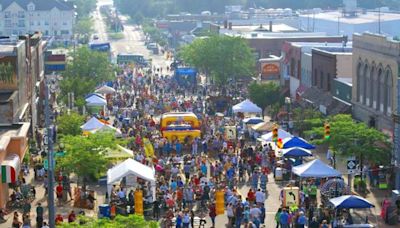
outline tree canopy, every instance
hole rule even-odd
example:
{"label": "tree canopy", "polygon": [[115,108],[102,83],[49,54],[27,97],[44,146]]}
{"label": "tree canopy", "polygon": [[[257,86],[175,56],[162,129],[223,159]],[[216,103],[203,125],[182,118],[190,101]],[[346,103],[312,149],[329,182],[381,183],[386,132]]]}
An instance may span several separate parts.
{"label": "tree canopy", "polygon": [[271,82],[267,83],[262,83],[252,82],[248,87],[249,95],[251,100],[260,107],[262,108],[263,112],[268,106],[276,104],[281,102],[283,98],[280,93],[280,87],[276,84]]}
{"label": "tree canopy", "polygon": [[306,134],[313,135],[315,139],[314,142],[318,144],[328,144],[330,148],[339,154],[346,157],[351,156],[355,156],[361,161],[366,160],[380,164],[389,164],[391,160],[391,149],[392,145],[389,141],[387,136],[374,128],[370,128],[363,122],[358,123],[354,121],[350,115],[340,114],[327,118],[326,120],[330,125],[330,138],[327,140],[323,139],[324,131],[324,123],[322,123],[318,126],[314,126],[311,130],[307,131]]}
{"label": "tree canopy", "polygon": [[57,158],[57,167],[62,168],[68,173],[74,173],[85,180],[87,178],[94,179],[98,178],[100,174],[106,172],[108,161],[105,156],[104,151],[107,149],[115,149],[117,144],[114,134],[109,132],[99,132],[88,136],[76,135],[66,135],[60,140],[64,145],[66,151],[65,156]]}
{"label": "tree canopy", "polygon": [[89,14],[93,12],[96,8],[97,0],[70,0],[76,7],[77,18],[85,17],[89,16]]}
{"label": "tree canopy", "polygon": [[80,127],[83,123],[85,119],[85,117],[75,112],[71,112],[70,114],[64,114],[58,117],[57,120],[57,125],[59,133],[63,135],[79,135],[83,132],[82,131]]}
{"label": "tree canopy", "polygon": [[63,74],[63,79],[60,85],[61,91],[60,98],[66,103],[67,99],[67,95],[69,92],[73,92],[77,103],[83,103],[83,97],[89,93],[94,92],[94,90],[99,83],[113,79],[113,68],[111,64],[108,59],[107,54],[102,52],[92,51],[87,47],[79,47],[74,54],[73,52],[72,59],[67,64],[66,70]]}
{"label": "tree canopy", "polygon": [[228,80],[233,80],[239,77],[248,77],[253,75],[255,68],[255,60],[253,57],[251,49],[248,44],[243,38],[226,36],[213,36],[203,39],[197,39],[191,44],[183,47],[180,53],[181,57],[185,63],[193,66],[204,73],[214,79],[217,84],[225,86]]}

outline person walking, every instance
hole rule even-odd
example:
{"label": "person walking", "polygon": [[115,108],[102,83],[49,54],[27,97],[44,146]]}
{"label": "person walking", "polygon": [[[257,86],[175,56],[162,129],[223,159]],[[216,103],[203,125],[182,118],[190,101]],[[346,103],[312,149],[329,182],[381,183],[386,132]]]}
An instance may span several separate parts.
{"label": "person walking", "polygon": [[42,206],[41,207],[41,203],[38,203],[36,210],[36,219],[37,227],[42,227],[43,225],[43,214],[44,210]]}
{"label": "person walking", "polygon": [[216,209],[216,208],[214,203],[210,205],[209,208],[209,215],[211,219],[212,223],[212,228],[216,227],[215,226]]}
{"label": "person walking", "polygon": [[279,220],[281,228],[287,228],[291,227],[289,225],[289,215],[285,207],[284,209],[283,207],[282,211],[279,216]]}

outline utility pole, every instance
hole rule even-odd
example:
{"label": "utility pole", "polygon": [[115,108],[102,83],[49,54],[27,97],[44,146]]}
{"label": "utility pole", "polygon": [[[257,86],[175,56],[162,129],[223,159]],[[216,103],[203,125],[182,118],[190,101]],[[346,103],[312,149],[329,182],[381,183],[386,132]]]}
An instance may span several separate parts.
{"label": "utility pole", "polygon": [[337,32],[338,35],[340,35],[340,15],[338,18]]}
{"label": "utility pole", "polygon": [[53,153],[53,127],[51,117],[52,119],[52,111],[50,108],[50,103],[49,98],[50,94],[50,90],[48,82],[46,77],[46,75],[44,79],[45,85],[45,122],[47,133],[45,136],[47,139],[48,153],[47,151],[48,163],[48,203],[49,225],[50,228],[55,228],[55,217],[54,194],[54,166],[53,168],[54,163],[53,158],[54,160]]}
{"label": "utility pole", "polygon": [[400,190],[400,105],[400,89],[399,91],[400,85],[400,77],[396,80],[398,81],[397,88],[397,110],[394,110],[393,119],[395,125],[394,126],[394,131],[393,148],[394,166],[396,175],[395,180],[395,190]]}
{"label": "utility pole", "polygon": [[379,6],[378,13],[378,34],[381,34],[381,9]]}

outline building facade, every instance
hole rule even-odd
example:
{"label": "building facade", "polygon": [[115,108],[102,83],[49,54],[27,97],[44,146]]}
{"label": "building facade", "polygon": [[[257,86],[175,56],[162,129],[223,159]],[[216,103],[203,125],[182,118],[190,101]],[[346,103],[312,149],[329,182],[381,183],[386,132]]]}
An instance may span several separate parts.
{"label": "building facade", "polygon": [[345,77],[352,78],[352,71],[351,73],[352,66],[352,49],[347,47],[343,47],[339,48],[335,47],[320,47],[312,49],[312,85],[324,91],[331,92],[332,88],[333,80],[338,77]]}
{"label": "building facade", "polygon": [[69,2],[58,0],[38,0],[34,1],[22,0],[0,0],[0,35],[5,36],[16,35],[31,34],[38,31],[47,36],[53,36],[59,39],[70,40],[73,34],[73,27],[75,19],[75,15],[74,6]]}
{"label": "building facade", "polygon": [[382,35],[367,33],[362,34],[353,34],[353,87],[352,92],[353,114],[356,119],[363,121],[376,128],[390,135],[393,135],[394,126],[392,116],[394,110],[397,110],[397,96],[398,92],[397,79],[399,77],[400,47],[400,43]]}

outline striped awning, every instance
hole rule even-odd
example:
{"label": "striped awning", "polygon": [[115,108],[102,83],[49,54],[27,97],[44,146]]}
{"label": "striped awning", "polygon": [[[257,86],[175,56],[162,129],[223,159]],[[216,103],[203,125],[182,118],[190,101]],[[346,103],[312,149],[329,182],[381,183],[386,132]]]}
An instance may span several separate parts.
{"label": "striped awning", "polygon": [[17,180],[20,169],[20,159],[18,155],[14,154],[7,156],[1,164],[0,175],[1,173],[1,183],[15,183]]}

